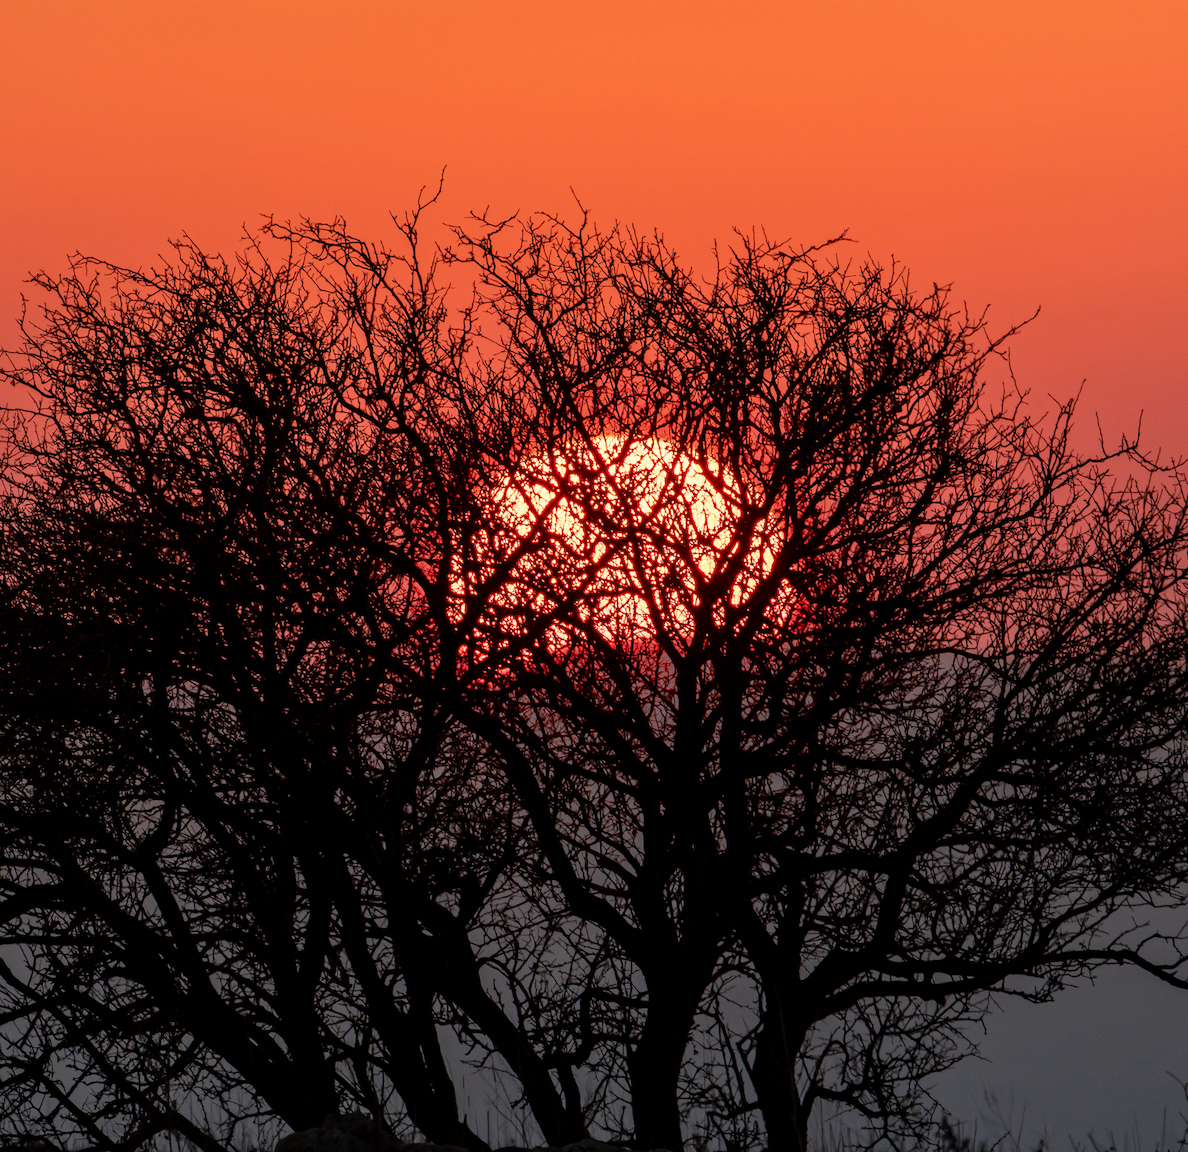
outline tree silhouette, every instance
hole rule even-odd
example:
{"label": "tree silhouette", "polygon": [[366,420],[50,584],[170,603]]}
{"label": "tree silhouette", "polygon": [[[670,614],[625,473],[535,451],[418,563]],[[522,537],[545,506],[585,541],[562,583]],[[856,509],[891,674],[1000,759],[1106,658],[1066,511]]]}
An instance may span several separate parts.
{"label": "tree silhouette", "polygon": [[[33,402],[8,409],[3,487],[0,867],[0,1122],[10,1136],[128,1150],[170,1131],[214,1152],[264,1117],[301,1129],[346,1110],[481,1152],[488,1143],[460,1109],[448,1061],[459,1046],[521,1100],[549,1145],[596,1134],[656,1149],[695,1135],[726,1146],[803,1149],[816,1105],[856,1108],[887,1139],[924,1130],[932,1114],[921,1081],[970,1050],[964,1031],[997,993],[1043,998],[1102,963],[1130,962],[1183,987],[1180,937],[1142,927],[1152,901],[1180,906],[1188,863],[1188,782],[1185,778],[1185,476],[1128,445],[1087,458],[1068,446],[1072,404],[1034,418],[981,319],[952,311],[942,290],[913,294],[904,275],[742,237],[708,282],[696,279],[659,240],[555,220],[471,221],[434,260],[422,260],[414,213],[397,252],[353,238],[342,223],[270,226],[231,264],[182,243],[162,269],[139,273],[80,258],[64,276],[34,278],[47,300],[4,373]],[[473,291],[460,307],[442,285],[443,265]]]}

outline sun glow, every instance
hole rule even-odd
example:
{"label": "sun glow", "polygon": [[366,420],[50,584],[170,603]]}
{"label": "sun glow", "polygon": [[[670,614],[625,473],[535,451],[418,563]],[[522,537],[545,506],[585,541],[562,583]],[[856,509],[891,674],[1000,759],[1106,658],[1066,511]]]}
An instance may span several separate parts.
{"label": "sun glow", "polygon": [[720,627],[730,606],[738,607],[772,566],[773,552],[761,529],[744,542],[739,539],[740,490],[731,476],[713,460],[698,460],[665,440],[604,435],[550,454],[527,457],[518,470],[492,489],[493,520],[504,531],[503,550],[517,543],[531,545],[521,570],[513,578],[511,595],[543,612],[573,595],[575,618],[614,643],[633,647],[665,638],[687,645],[699,623],[706,625],[703,603],[712,605],[711,620]]}

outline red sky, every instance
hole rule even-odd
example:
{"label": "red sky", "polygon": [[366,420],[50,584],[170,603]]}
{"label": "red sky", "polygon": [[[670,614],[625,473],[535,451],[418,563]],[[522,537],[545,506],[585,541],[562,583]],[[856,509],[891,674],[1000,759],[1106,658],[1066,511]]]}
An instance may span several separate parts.
{"label": "red sky", "polygon": [[75,248],[131,265],[149,261],[183,230],[208,247],[228,249],[259,214],[345,216],[357,231],[374,235],[447,165],[443,218],[460,219],[470,208],[568,210],[572,185],[597,218],[659,228],[694,265],[736,225],[811,244],[848,228],[858,253],[903,260],[921,285],[938,279],[1004,327],[1042,306],[1041,317],[1013,343],[1016,374],[1038,395],[1066,395],[1086,380],[1081,423],[1087,433],[1096,410],[1111,438],[1134,425],[1142,409],[1148,445],[1188,455],[1188,3],[894,2],[790,2],[467,0],[313,3],[306,0],[6,0],[0,8],[0,341],[12,342],[22,277],[32,268],[58,269]]}

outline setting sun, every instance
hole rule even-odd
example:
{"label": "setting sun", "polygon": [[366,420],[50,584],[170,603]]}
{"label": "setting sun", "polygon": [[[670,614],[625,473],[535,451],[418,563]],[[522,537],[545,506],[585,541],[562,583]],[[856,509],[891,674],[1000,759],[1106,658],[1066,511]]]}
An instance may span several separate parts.
{"label": "setting sun", "polygon": [[[522,539],[539,538],[549,564],[558,576],[581,569],[586,583],[580,611],[608,639],[631,645],[662,636],[688,643],[709,582],[719,575],[739,545],[736,532],[740,495],[735,480],[712,459],[702,463],[661,439],[630,440],[620,435],[603,435],[553,454],[529,457],[514,476],[494,487],[493,500],[499,522]],[[730,586],[728,603],[737,606],[772,565],[772,553],[761,534],[756,534]],[[713,615],[720,625],[724,598],[718,593]]]}

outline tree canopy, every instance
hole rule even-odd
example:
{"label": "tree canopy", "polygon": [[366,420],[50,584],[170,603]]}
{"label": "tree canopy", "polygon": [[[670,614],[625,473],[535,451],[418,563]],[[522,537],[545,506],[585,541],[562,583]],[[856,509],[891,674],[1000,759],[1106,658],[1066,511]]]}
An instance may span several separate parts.
{"label": "tree canopy", "polygon": [[1184,988],[1183,937],[1144,926],[1152,903],[1181,907],[1188,870],[1185,474],[1131,444],[1087,456],[1070,445],[1072,402],[1037,414],[1011,376],[1003,342],[938,288],[916,293],[903,272],[741,235],[701,279],[658,238],[547,217],[471,221],[428,258],[413,213],[395,250],[354,237],[342,222],[269,225],[231,262],[182,241],[157,269],[134,271],[87,259],[32,281],[44,299],[2,372],[10,383],[0,498],[0,1129],[9,1136],[129,1152],[168,1132],[220,1152],[262,1117],[300,1129],[347,1110],[477,1152],[489,1144],[457,1099],[458,1054],[490,1070],[548,1145],[595,1135],[650,1148],[805,1149],[813,1109],[844,1105],[890,1142],[924,1131],[933,1113],[925,1079],[970,1051],[968,1032],[997,993],[1042,998],[1103,963],[1129,962]]}

